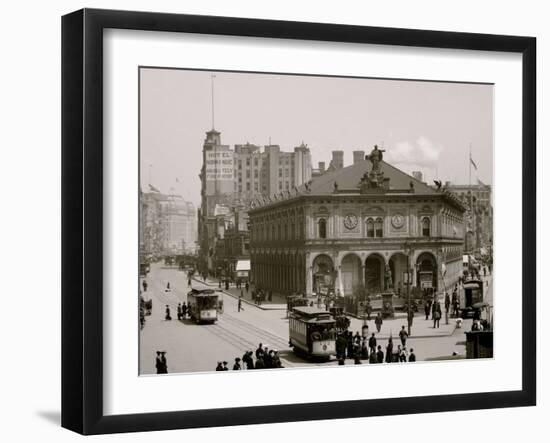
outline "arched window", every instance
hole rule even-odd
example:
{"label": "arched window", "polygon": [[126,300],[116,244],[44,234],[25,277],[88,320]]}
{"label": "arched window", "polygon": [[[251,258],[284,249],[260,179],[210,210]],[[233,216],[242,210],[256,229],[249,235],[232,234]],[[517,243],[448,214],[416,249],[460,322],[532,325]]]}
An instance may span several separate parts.
{"label": "arched window", "polygon": [[430,237],[430,218],[428,217],[424,217],[422,220],[422,236],[426,237]]}
{"label": "arched window", "polygon": [[327,232],[326,231],[326,220],[322,218],[318,220],[318,234],[319,238],[325,239],[326,237]]}
{"label": "arched window", "polygon": [[375,236],[374,222],[372,218],[368,218],[366,222],[366,226],[367,236],[371,238]]}
{"label": "arched window", "polygon": [[375,234],[376,237],[383,237],[383,223],[382,218],[377,218],[374,224]]}

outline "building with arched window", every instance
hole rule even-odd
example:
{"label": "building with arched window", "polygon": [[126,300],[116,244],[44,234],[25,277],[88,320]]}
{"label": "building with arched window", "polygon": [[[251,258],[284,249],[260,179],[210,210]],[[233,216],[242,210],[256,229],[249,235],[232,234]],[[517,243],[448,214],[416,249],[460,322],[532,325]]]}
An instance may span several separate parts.
{"label": "building with arched window", "polygon": [[[328,172],[309,183],[282,194],[275,200],[260,201],[249,211],[251,236],[251,275],[257,286],[283,293],[303,292],[309,295],[333,291],[342,295],[351,294],[355,287],[362,284],[370,294],[391,290],[397,292],[405,290],[407,278],[407,258],[410,257],[412,286],[443,290],[455,284],[462,272],[462,256],[464,244],[464,205],[455,195],[447,191],[435,189],[383,161],[372,164],[370,160],[364,160],[347,167]],[[270,238],[263,234],[282,224],[293,227],[284,237]]]}

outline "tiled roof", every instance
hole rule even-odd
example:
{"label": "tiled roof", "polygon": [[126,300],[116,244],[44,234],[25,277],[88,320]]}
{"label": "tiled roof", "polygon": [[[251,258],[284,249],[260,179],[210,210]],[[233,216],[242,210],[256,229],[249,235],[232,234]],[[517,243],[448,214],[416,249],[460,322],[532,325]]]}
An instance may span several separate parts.
{"label": "tiled roof", "polygon": [[[361,180],[365,172],[370,172],[372,165],[369,160],[363,160],[354,164],[325,174],[316,178],[311,182],[309,194],[315,195],[332,194],[334,191],[334,182],[337,183],[339,192],[344,192],[349,189],[351,191],[356,191]],[[383,173],[385,178],[389,178],[389,190],[409,190],[411,181],[414,186],[415,193],[426,194],[436,194],[437,192],[429,186],[389,164],[383,161],[380,164],[380,168]],[[299,189],[305,191],[305,185],[301,185]]]}

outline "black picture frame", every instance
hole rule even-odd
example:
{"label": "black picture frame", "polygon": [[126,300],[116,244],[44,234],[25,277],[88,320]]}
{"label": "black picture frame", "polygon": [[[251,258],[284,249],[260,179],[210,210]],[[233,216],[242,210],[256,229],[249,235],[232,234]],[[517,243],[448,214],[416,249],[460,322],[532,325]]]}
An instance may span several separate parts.
{"label": "black picture frame", "polygon": [[[95,434],[329,419],[460,410],[528,406],[536,405],[536,38],[526,37],[371,27],[207,16],[83,9],[64,16],[62,20],[62,426],[82,434]],[[522,127],[523,260],[522,267],[522,389],[515,391],[298,404],[106,416],[103,412],[103,313],[103,208],[103,31],[108,28],[307,40],[434,48],[446,48],[521,53],[523,70]]]}

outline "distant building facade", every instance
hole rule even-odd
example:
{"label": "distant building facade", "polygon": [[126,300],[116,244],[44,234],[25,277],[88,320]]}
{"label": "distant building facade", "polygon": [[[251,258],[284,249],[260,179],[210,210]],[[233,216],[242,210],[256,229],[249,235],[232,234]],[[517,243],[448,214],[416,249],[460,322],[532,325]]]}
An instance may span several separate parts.
{"label": "distant building facade", "polygon": [[179,194],[165,194],[158,192],[142,193],[140,195],[140,252],[147,255],[192,254],[196,253],[197,245],[197,215],[195,207],[192,203],[184,200]]}
{"label": "distant building facade", "polygon": [[363,285],[371,295],[392,289],[396,292],[405,290],[407,279],[407,254],[411,257],[412,285],[441,291],[455,284],[462,272],[462,259],[465,224],[463,203],[451,193],[436,190],[384,162],[373,163],[364,159],[350,166],[329,172],[300,187],[285,198],[256,207],[249,211],[250,231],[251,277],[256,285],[283,293],[298,291],[308,294],[331,291],[345,295],[351,294],[357,285]]}
{"label": "distant building facade", "polygon": [[493,241],[493,217],[492,194],[492,186],[480,183],[473,185],[463,185],[446,182],[444,187],[458,196],[466,207],[466,212],[465,217],[466,221],[465,248],[466,252],[475,252],[484,249],[491,249]]}
{"label": "distant building facade", "polygon": [[310,150],[304,143],[294,148],[292,152],[281,151],[280,146],[271,144],[264,147],[263,152],[260,146],[248,143],[235,145],[233,150],[227,145],[222,145],[220,132],[213,130],[207,132],[203,147],[203,164],[200,175],[201,181],[201,205],[198,221],[200,252],[203,267],[211,271],[217,268],[214,257],[216,250],[214,246],[219,238],[218,223],[215,212],[217,207],[225,207],[232,211],[237,208],[249,208],[253,201],[273,197],[311,180],[312,167]]}

